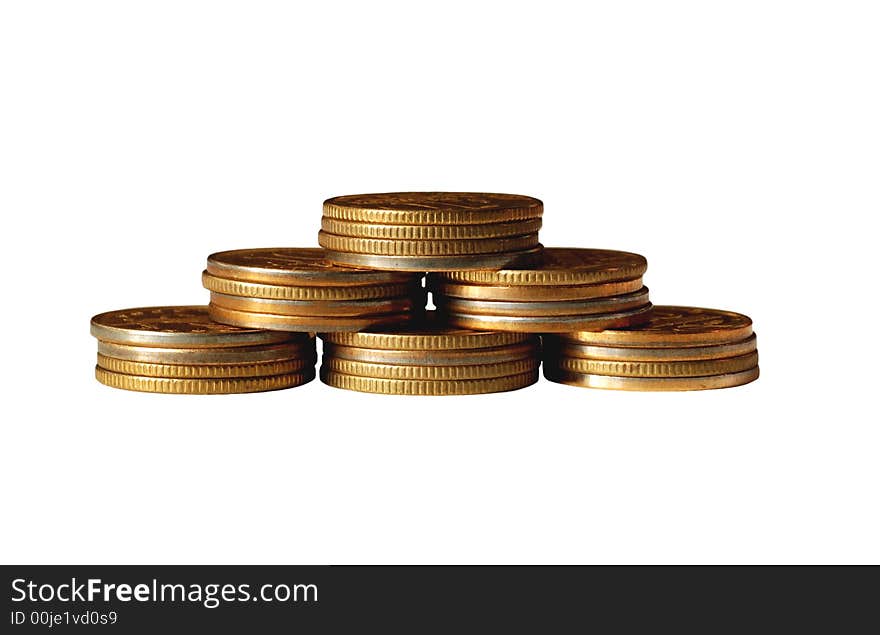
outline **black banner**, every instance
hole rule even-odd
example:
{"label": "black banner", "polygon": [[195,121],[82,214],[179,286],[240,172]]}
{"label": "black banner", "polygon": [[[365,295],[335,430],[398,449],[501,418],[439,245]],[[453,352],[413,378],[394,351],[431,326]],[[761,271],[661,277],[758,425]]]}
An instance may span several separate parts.
{"label": "black banner", "polygon": [[440,628],[463,631],[526,627],[537,632],[574,631],[604,625],[603,630],[625,631],[664,628],[713,631],[721,626],[757,630],[790,630],[795,623],[848,632],[865,617],[876,625],[876,616],[867,614],[878,590],[870,570],[853,568],[647,567],[415,567],[185,566],[11,566],[2,568],[6,611],[3,633],[81,631],[116,633],[217,629],[251,632],[286,627],[311,633],[358,629],[410,633]]}

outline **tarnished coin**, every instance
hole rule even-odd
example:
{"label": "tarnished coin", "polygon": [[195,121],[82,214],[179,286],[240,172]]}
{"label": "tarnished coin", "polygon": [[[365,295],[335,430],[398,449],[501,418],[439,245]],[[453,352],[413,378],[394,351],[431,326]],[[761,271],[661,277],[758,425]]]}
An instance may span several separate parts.
{"label": "tarnished coin", "polygon": [[471,329],[520,332],[525,333],[567,333],[573,331],[601,330],[634,326],[646,320],[650,315],[652,308],[650,304],[645,307],[616,313],[590,315],[539,317],[488,316],[474,314],[444,313],[449,323],[462,328]]}
{"label": "tarnished coin", "polygon": [[682,377],[696,377],[727,374],[745,371],[753,368],[758,365],[758,353],[750,353],[742,356],[715,360],[644,362],[599,360],[567,357],[548,359],[547,364],[555,370],[574,373],[631,377],[657,377],[661,378]]}
{"label": "tarnished coin", "polygon": [[438,277],[444,282],[510,286],[533,285],[585,285],[627,280],[641,277],[647,269],[647,262],[644,257],[634,253],[596,249],[564,248],[545,248],[540,259],[522,268],[506,267],[496,271],[458,271],[446,273]]}
{"label": "tarnished coin", "polygon": [[464,380],[415,380],[370,378],[336,372],[321,368],[321,379],[325,384],[335,387],[362,392],[383,394],[423,396],[445,396],[504,392],[527,387],[537,382],[538,378],[537,370],[510,376],[484,379]]}
{"label": "tarnished coin", "polygon": [[342,331],[360,331],[368,328],[404,322],[421,313],[421,309],[415,311],[358,317],[293,316],[235,310],[217,306],[209,306],[211,317],[219,322],[246,327],[269,329],[278,331],[319,332],[324,333]]}
{"label": "tarnished coin", "polygon": [[150,377],[189,379],[203,379],[261,377],[299,373],[315,367],[314,359],[297,359],[247,364],[221,364],[203,365],[181,364],[158,364],[118,359],[98,354],[97,366],[112,372]]}
{"label": "tarnished coin", "polygon": [[328,333],[319,335],[326,342],[342,346],[374,349],[397,350],[416,350],[433,351],[489,348],[520,344],[530,344],[535,342],[534,336],[522,333],[511,333],[484,331],[464,330],[449,326],[433,311],[426,311],[422,318],[405,325],[397,325],[392,329],[373,329],[369,331],[354,333]]}
{"label": "tarnished coin", "polygon": [[323,206],[323,216],[335,219],[357,222],[410,225],[454,225],[498,223],[540,218],[543,212],[543,205],[540,200],[526,196],[511,194],[451,192],[396,192],[340,196],[326,200]]}
{"label": "tarnished coin", "polygon": [[172,348],[203,348],[249,346],[285,342],[291,338],[288,334],[248,328],[238,328],[213,321],[206,306],[169,306],[136,308],[108,312],[94,316],[91,320],[91,334],[100,340],[123,344]]}
{"label": "tarnished coin", "polygon": [[677,378],[657,378],[619,377],[603,375],[571,373],[562,372],[545,366],[544,374],[548,381],[582,387],[608,389],[636,391],[690,391],[727,388],[747,384],[757,379],[759,375],[759,367],[740,372],[728,374],[699,377]]}
{"label": "tarnished coin", "polygon": [[313,360],[316,354],[314,339],[308,337],[306,333],[290,334],[295,343],[245,347],[197,349],[150,347],[118,344],[110,342],[98,341],[98,353],[107,357],[135,362],[162,364],[203,365],[246,364],[252,363],[275,362],[293,359],[306,359]]}
{"label": "tarnished coin", "polygon": [[347,286],[307,286],[273,285],[242,281],[214,276],[205,271],[202,275],[203,286],[210,291],[235,296],[283,300],[332,302],[358,300],[372,300],[409,295],[420,289],[416,281],[402,283]]}
{"label": "tarnished coin", "polygon": [[573,342],[564,336],[547,336],[543,337],[545,353],[548,359],[556,357],[573,357],[604,360],[637,362],[706,360],[721,359],[749,354],[757,350],[757,339],[755,335],[739,342],[701,347],[663,347],[651,348],[597,346]]}
{"label": "tarnished coin", "polygon": [[562,286],[558,285],[505,286],[493,285],[445,283],[440,279],[435,278],[436,274],[431,274],[428,281],[428,288],[437,295],[474,300],[531,302],[536,301],[562,301],[583,300],[621,295],[638,291],[643,285],[641,277],[625,281],[587,285]]}
{"label": "tarnished coin", "polygon": [[469,300],[435,296],[435,301],[439,309],[461,315],[472,315],[532,317],[578,316],[613,313],[641,308],[649,305],[649,290],[645,286],[640,291],[614,297],[572,301],[538,301],[528,302]]}
{"label": "tarnished coin", "polygon": [[385,256],[449,257],[454,256],[492,254],[520,251],[531,249],[539,245],[538,233],[520,236],[466,240],[391,240],[360,238],[341,236],[320,231],[318,237],[318,243],[328,251]]}
{"label": "tarnished coin", "polygon": [[366,269],[411,272],[442,271],[446,272],[494,269],[507,266],[527,264],[541,253],[543,249],[540,245],[532,249],[508,253],[456,256],[387,256],[367,254],[360,254],[326,250],[327,259],[337,264],[347,267],[357,267]]}
{"label": "tarnished coin", "polygon": [[358,317],[415,310],[423,308],[425,304],[424,294],[419,298],[412,296],[374,300],[332,301],[297,301],[235,296],[212,292],[210,298],[210,306],[242,311],[304,317],[308,316],[327,317]]}
{"label": "tarnished coin", "polygon": [[220,252],[210,255],[207,262],[207,273],[213,276],[249,282],[273,285],[306,286],[338,286],[379,285],[411,283],[420,277],[398,272],[363,271],[337,266],[328,261],[324,250],[316,248],[256,248]]}
{"label": "tarnished coin", "polygon": [[392,350],[363,348],[337,345],[325,342],[324,349],[324,359],[336,358],[369,363],[420,366],[454,366],[490,364],[520,360],[524,358],[537,358],[540,352],[536,340],[530,343],[498,347],[474,349],[430,350]]}
{"label": "tarnished coin", "polygon": [[321,228],[325,233],[341,236],[374,239],[405,240],[466,240],[520,236],[537,233],[541,229],[542,220],[537,218],[514,222],[466,225],[388,225],[372,223],[344,221],[323,216]]}
{"label": "tarnished coin", "polygon": [[752,335],[752,320],[744,315],[722,310],[677,306],[656,306],[650,319],[635,328],[621,329],[617,327],[599,332],[578,333],[574,332],[567,335],[569,339],[592,345],[624,347],[698,347],[739,342]]}
{"label": "tarnished coin", "polygon": [[113,372],[96,366],[95,371],[96,379],[101,383],[114,388],[136,391],[171,394],[225,394],[259,392],[283,389],[302,385],[314,379],[315,375],[313,369],[308,372],[262,377],[223,379],[188,379],[162,378],[131,375]]}
{"label": "tarnished coin", "polygon": [[540,361],[534,357],[499,363],[485,363],[470,365],[441,366],[403,365],[354,361],[335,357],[324,359],[323,366],[327,371],[357,376],[392,379],[419,380],[437,381],[442,380],[466,380],[502,377],[537,371]]}

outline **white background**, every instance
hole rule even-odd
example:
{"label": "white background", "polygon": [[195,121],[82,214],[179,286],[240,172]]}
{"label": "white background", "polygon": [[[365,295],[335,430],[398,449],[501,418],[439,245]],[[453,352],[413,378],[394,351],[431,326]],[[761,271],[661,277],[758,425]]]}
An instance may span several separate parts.
{"label": "white background", "polygon": [[[879,562],[876,259],[880,125],[878,13],[871,2],[755,2],[479,3],[444,3],[98,2],[4,2],[0,13],[0,206],[3,216],[2,508],[1,559],[11,563],[692,563]],[[323,198],[348,193],[422,189],[500,191],[535,195],[545,202],[544,244],[626,249],[646,254],[653,301],[733,309],[754,317],[764,376],[750,387],[702,393],[644,394],[581,390],[545,382],[521,392],[470,398],[396,398],[356,394],[315,384],[277,393],[209,398],[136,394],[102,387],[91,376],[96,346],[87,329],[90,315],[119,307],[206,302],[199,276],[208,252],[244,246],[315,246]]]}

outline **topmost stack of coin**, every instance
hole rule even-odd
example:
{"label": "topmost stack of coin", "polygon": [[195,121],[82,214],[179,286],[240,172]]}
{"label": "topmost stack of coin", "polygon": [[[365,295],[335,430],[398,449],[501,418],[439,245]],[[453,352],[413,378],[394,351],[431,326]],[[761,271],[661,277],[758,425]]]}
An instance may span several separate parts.
{"label": "topmost stack of coin", "polygon": [[324,202],[319,244],[326,249],[326,259],[336,264],[370,269],[409,271],[458,271],[496,269],[525,261],[541,252],[538,236],[543,209],[541,200],[522,195],[448,192],[404,192],[393,193],[353,195],[331,198]]}

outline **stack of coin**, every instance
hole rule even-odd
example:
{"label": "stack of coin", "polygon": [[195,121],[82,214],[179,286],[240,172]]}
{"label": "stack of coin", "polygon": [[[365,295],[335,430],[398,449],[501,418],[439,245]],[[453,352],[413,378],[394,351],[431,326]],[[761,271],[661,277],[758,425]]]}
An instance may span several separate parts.
{"label": "stack of coin", "polygon": [[352,333],[322,334],[324,353],[321,375],[322,381],[330,386],[370,393],[412,395],[456,395],[490,393],[514,390],[534,384],[538,380],[539,356],[539,343],[536,337],[522,334],[459,330],[446,326],[429,312],[424,321],[393,330]]}
{"label": "stack of coin", "polygon": [[211,321],[207,306],[171,306],[128,309],[99,314],[91,319],[91,332],[98,340],[98,361],[95,372],[98,381],[112,387],[145,392],[187,394],[217,394],[267,391],[302,385],[314,379],[316,358],[314,337],[309,335],[236,328]]}
{"label": "stack of coin", "polygon": [[642,276],[648,267],[645,258],[634,253],[593,249],[547,248],[536,261],[523,268],[507,268],[495,271],[467,271],[439,273],[429,276],[429,288],[433,292],[436,305],[453,325],[465,328],[518,332],[551,333],[607,329],[637,325],[650,318],[651,307],[647,288],[642,285]]}
{"label": "stack of coin", "polygon": [[324,202],[319,244],[328,250],[327,258],[337,264],[379,270],[424,271],[450,271],[500,268],[541,253],[538,237],[543,209],[542,201],[527,196],[504,194],[439,192],[404,192],[396,193],[353,195],[331,198]]}
{"label": "stack of coin", "polygon": [[585,387],[643,391],[682,391],[733,387],[754,381],[759,375],[757,347],[751,319],[741,314],[711,309],[671,306],[656,306],[649,322],[638,327],[627,329],[573,333],[558,337],[544,337],[544,374],[549,381]]}
{"label": "stack of coin", "polygon": [[373,326],[407,321],[424,310],[426,294],[421,285],[421,276],[398,272],[362,271],[333,265],[327,261],[323,250],[303,248],[261,248],[221,252],[210,255],[202,278],[204,287],[211,291],[210,314],[218,322],[242,327],[289,331],[315,332],[356,331]]}

